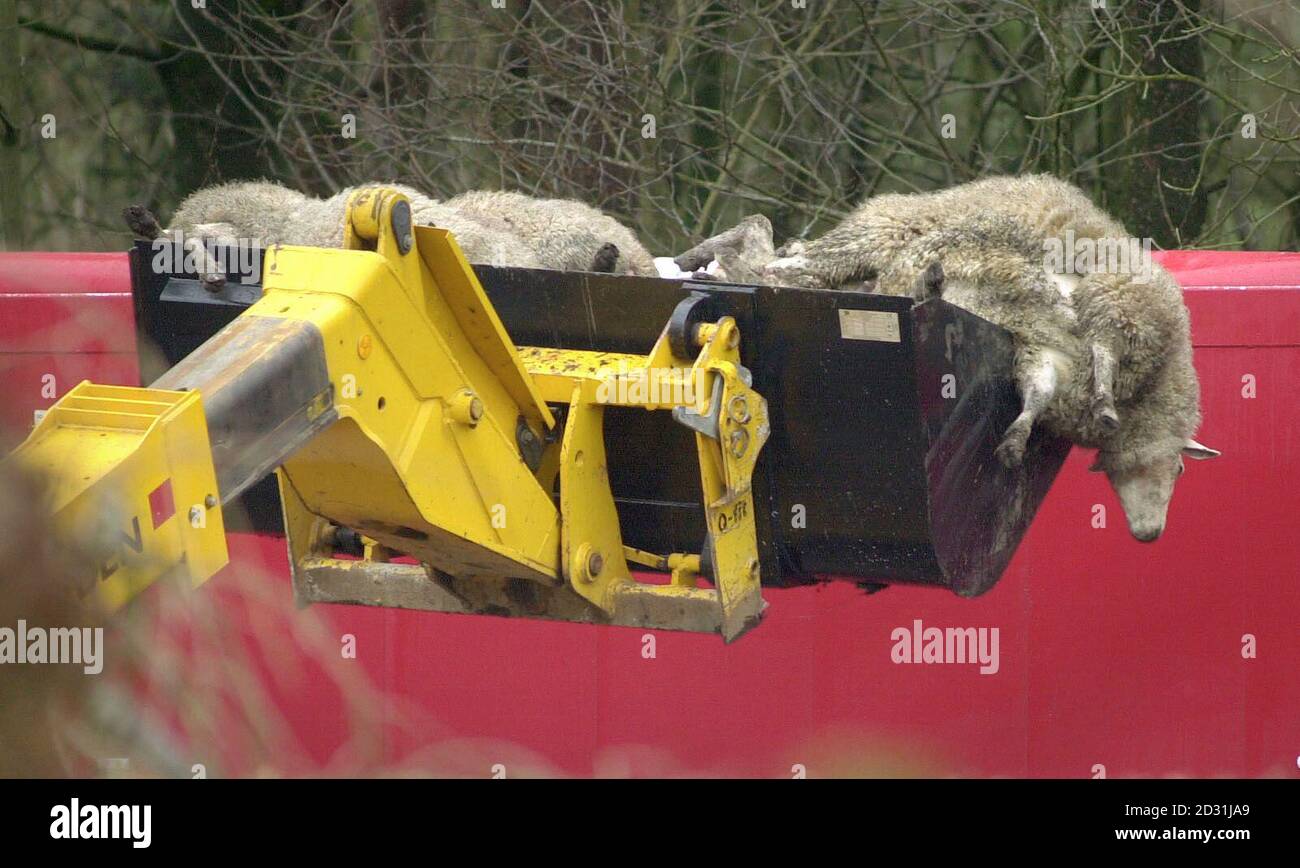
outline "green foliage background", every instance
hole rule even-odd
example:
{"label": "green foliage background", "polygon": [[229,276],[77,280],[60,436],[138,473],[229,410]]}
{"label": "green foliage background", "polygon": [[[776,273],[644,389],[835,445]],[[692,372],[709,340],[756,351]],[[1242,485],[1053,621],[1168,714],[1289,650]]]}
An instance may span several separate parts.
{"label": "green foliage background", "polygon": [[129,241],[118,214],[125,204],[144,203],[165,216],[186,192],[219,180],[266,177],[321,194],[363,180],[401,180],[441,196],[483,186],[583,199],[606,208],[636,228],[656,253],[671,253],[758,210],[772,218],[779,239],[819,233],[875,192],[933,189],[991,173],[1049,171],[1079,182],[1137,233],[1161,245],[1288,250],[1300,239],[1300,7],[1292,0],[404,0],[205,0],[198,10],[190,0],[0,0],[0,47],[17,59],[0,78],[0,208],[10,249],[119,249]]}

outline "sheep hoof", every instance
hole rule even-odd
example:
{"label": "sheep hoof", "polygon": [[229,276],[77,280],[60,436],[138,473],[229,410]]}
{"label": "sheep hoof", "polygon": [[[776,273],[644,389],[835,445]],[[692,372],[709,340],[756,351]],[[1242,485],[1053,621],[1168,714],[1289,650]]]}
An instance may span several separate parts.
{"label": "sheep hoof", "polygon": [[618,258],[620,254],[619,248],[615,244],[607,242],[601,246],[593,258],[590,271],[600,273],[613,273],[616,268]]}
{"label": "sheep hoof", "polygon": [[941,261],[935,260],[925,269],[918,282],[917,295],[922,300],[941,297],[945,282],[945,274]]}
{"label": "sheep hoof", "polygon": [[1108,394],[1103,393],[1094,395],[1091,406],[1091,414],[1095,422],[1107,433],[1114,433],[1120,426],[1120,420],[1112,399]]}
{"label": "sheep hoof", "polygon": [[151,212],[142,205],[131,205],[123,209],[122,214],[124,221],[133,234],[146,240],[155,240],[161,233],[161,228],[157,220]]}
{"label": "sheep hoof", "polygon": [[701,252],[697,249],[693,250],[674,258],[674,263],[680,270],[692,272],[703,270],[713,258],[711,252]]}
{"label": "sheep hoof", "polygon": [[995,455],[1002,464],[1009,469],[1014,469],[1022,465],[1026,446],[1026,438],[1013,431],[1007,435],[995,450]]}

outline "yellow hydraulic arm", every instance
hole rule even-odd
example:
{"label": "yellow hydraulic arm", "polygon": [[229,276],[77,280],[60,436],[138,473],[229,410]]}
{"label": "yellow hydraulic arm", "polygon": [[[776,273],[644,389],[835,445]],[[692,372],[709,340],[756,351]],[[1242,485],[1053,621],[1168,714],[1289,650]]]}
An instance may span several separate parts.
{"label": "yellow hydraulic arm", "polygon": [[[758,622],[763,612],[751,477],[768,430],[766,401],[752,389],[739,357],[740,334],[733,319],[673,318],[647,356],[514,346],[460,249],[446,230],[412,226],[409,202],[395,190],[360,190],[350,203],[343,250],[273,247],[264,255],[262,298],[147,390],[82,384],[60,400],[12,458],[53,472],[59,521],[72,537],[88,526],[86,515],[111,516],[103,560],[116,568],[100,576],[99,594],[116,606],[158,576],[177,569],[200,583],[226,562],[220,507],[273,468],[278,473],[296,595],[300,602],[344,602],[717,632],[730,641]],[[694,430],[705,514],[704,551],[652,554],[625,548],[606,468],[602,415],[609,405],[669,413]],[[636,581],[628,562],[670,571],[664,584]],[[656,454],[647,442],[644,461],[683,460],[684,456]],[[393,563],[396,555],[411,555],[419,564]]]}

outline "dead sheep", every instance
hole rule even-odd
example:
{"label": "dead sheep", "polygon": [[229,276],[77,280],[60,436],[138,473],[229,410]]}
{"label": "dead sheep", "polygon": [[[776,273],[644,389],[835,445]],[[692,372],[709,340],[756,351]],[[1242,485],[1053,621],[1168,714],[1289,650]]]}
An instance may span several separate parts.
{"label": "dead sheep", "polygon": [[1192,439],[1200,421],[1198,381],[1193,367],[1188,314],[1177,282],[1142,249],[1121,270],[1085,266],[1050,255],[1066,239],[1104,239],[1116,244],[1132,242],[1122,226],[1071,185],[1046,175],[1021,178],[991,178],[932,194],[888,195],[868,200],[829,233],[799,245],[764,268],[764,283],[835,288],[875,277],[878,292],[917,295],[924,267],[938,261],[946,277],[943,297],[1007,328],[1017,338],[1017,382],[1023,409],[998,448],[999,458],[1012,467],[1022,459],[1025,440],[1038,420],[1077,444],[1098,449],[1095,468],[1105,472],[1121,501],[1134,538],[1154,541],[1164,530],[1168,505],[1185,457],[1204,459],[1220,454]]}
{"label": "dead sheep", "polygon": [[1092,387],[1094,361],[1089,344],[1078,327],[1078,314],[1070,299],[1060,291],[1051,274],[1043,268],[1041,250],[1026,227],[1016,218],[991,212],[968,218],[920,237],[879,271],[873,291],[883,294],[908,296],[921,300],[938,296],[1008,330],[1015,341],[1016,355],[1013,375],[1022,398],[1022,412],[1005,433],[996,453],[1009,468],[1020,464],[1032,428],[1038,423],[1082,446],[1102,449],[1116,430],[1109,420],[1095,413],[1095,397]]}
{"label": "dead sheep", "polygon": [[644,276],[657,276],[658,272],[649,252],[629,229],[613,218],[599,210],[576,200],[538,198],[511,191],[472,191],[450,198],[444,205],[458,214],[477,219],[500,221],[508,225],[538,256],[546,268],[570,271],[591,271],[596,264],[604,265],[609,251],[601,251],[609,243],[618,249],[612,272]]}
{"label": "dead sheep", "polygon": [[[787,285],[818,285],[805,268],[782,277],[784,281],[777,281],[770,269],[780,258],[797,256],[805,249],[806,241],[790,240],[778,248],[774,248],[772,224],[764,215],[750,215],[732,227],[703,241],[676,257],[655,260],[661,264],[660,275],[664,277],[695,277],[749,284],[783,282]],[[874,274],[867,278],[840,284],[834,288],[870,291],[875,281]]]}
{"label": "dead sheep", "polygon": [[[559,268],[544,257],[505,221],[490,215],[474,215],[464,213],[444,202],[439,202],[406,185],[382,185],[391,187],[405,194],[411,202],[412,220],[415,225],[434,226],[450,230],[470,263],[504,267]],[[348,200],[357,187],[346,189],[333,197],[340,214],[345,213]]]}
{"label": "dead sheep", "polygon": [[[142,206],[124,208],[123,216],[133,233],[148,240],[179,237],[200,263],[200,279],[211,288],[220,287],[226,279],[217,263],[209,256],[204,241],[230,245],[252,241],[264,247],[278,244],[337,248],[342,246],[347,202],[357,187],[349,187],[326,199],[311,197],[273,182],[261,181],[214,185],[195,192],[181,202],[166,229]],[[540,268],[544,266],[534,253],[507,226],[460,216],[412,188],[393,184],[411,199],[413,220],[419,225],[436,225],[451,230],[470,262]]]}
{"label": "dead sheep", "polygon": [[1069,231],[1079,238],[1128,238],[1124,227],[1099,208],[1078,187],[1049,175],[991,177],[935,192],[915,194],[886,194],[866,200],[838,225],[815,240],[795,242],[786,246],[786,253],[765,267],[766,281],[790,286],[837,287],[870,278],[921,236],[992,211],[1021,220],[1039,238],[1063,238]]}
{"label": "dead sheep", "polygon": [[[321,218],[322,201],[272,182],[257,181],[227,183],[203,188],[186,197],[176,209],[167,227],[163,228],[153,214],[140,205],[127,206],[122,213],[127,226],[136,236],[149,240],[163,238],[180,241],[199,263],[199,275],[203,283],[213,289],[225,283],[225,276],[218,264],[208,253],[205,241],[231,245],[254,239],[261,246],[299,243],[304,231]],[[335,246],[341,246],[341,222],[339,240]]]}
{"label": "dead sheep", "polygon": [[[635,274],[655,273],[653,262],[632,233],[612,218],[577,201],[536,199],[519,194],[473,193],[457,197],[459,203],[440,202],[407,185],[367,185],[395,187],[411,200],[413,223],[450,229],[470,263],[561,270],[624,270]],[[326,199],[315,198],[268,181],[227,183],[203,188],[182,201],[165,230],[146,209],[136,205],[123,210],[124,220],[136,235],[149,239],[180,234],[200,258],[202,279],[210,286],[219,286],[225,279],[202,245],[206,238],[225,244],[254,240],[263,246],[278,244],[341,248],[347,201],[359,187],[349,187]]]}

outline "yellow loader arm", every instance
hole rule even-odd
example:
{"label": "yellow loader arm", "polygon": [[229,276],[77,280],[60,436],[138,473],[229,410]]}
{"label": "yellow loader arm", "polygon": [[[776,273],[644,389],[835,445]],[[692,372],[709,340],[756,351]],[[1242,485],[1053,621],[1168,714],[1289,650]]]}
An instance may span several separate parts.
{"label": "yellow loader arm", "polygon": [[[296,595],[300,602],[342,602],[715,632],[730,641],[758,622],[763,612],[751,476],[768,431],[767,408],[740,362],[738,326],[730,317],[708,323],[687,298],[647,356],[515,346],[449,232],[412,225],[409,201],[392,189],[366,189],[350,202],[343,250],[277,247],[264,252],[263,298],[147,389],[80,385],[58,402],[11,459],[37,466],[55,475],[58,524],[74,539],[101,516],[132,544],[106,549],[119,561],[97,584],[106,604],[119,605],[158,576],[182,570],[197,584],[221,567],[226,558],[220,507],[277,468]],[[605,461],[603,414],[609,405],[667,412],[695,431],[707,528],[703,552],[651,554],[624,547]],[[638,582],[631,574],[629,561],[671,572],[664,584]],[[155,510],[168,486],[174,510]],[[681,460],[681,456],[655,456],[647,443],[645,460]],[[420,564],[392,563],[397,555],[413,556]]]}

